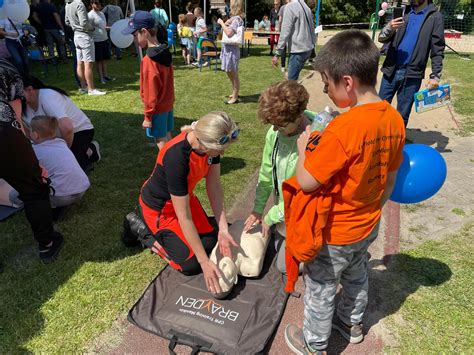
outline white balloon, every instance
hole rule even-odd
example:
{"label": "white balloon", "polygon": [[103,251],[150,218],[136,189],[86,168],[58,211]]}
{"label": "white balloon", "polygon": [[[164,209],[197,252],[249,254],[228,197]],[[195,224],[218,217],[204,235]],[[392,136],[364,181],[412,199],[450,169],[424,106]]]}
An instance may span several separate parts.
{"label": "white balloon", "polygon": [[10,18],[13,21],[22,23],[28,19],[30,13],[30,9],[29,5],[26,0],[5,0],[3,8],[6,14],[6,17]]}
{"label": "white balloon", "polygon": [[133,42],[133,35],[124,35],[122,34],[122,30],[127,27],[130,20],[127,18],[118,21],[113,24],[110,30],[110,37],[114,45],[119,48],[126,48],[130,46]]}

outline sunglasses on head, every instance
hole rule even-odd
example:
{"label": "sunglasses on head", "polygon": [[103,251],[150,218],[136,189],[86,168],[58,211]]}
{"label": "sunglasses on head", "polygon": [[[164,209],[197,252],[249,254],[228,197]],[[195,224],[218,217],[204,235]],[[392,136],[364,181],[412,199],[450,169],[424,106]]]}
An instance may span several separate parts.
{"label": "sunglasses on head", "polygon": [[237,128],[232,131],[229,135],[225,135],[218,139],[218,143],[219,145],[223,145],[227,143],[232,139],[236,139],[238,136],[240,132],[240,128],[237,127]]}

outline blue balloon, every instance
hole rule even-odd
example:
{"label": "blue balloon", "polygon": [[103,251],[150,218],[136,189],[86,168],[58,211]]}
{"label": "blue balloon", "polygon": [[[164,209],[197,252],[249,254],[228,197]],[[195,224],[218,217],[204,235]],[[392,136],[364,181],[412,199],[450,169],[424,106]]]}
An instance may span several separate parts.
{"label": "blue balloon", "polygon": [[393,201],[407,204],[420,202],[429,198],[438,192],[442,186],[447,176],[447,167],[444,159],[439,152],[431,147],[420,144],[410,144],[404,146],[403,153],[403,161],[398,171],[395,186],[390,198]]}
{"label": "blue balloon", "polygon": [[4,0],[0,0],[0,9],[4,4]]}
{"label": "blue balloon", "polygon": [[[176,31],[177,27],[177,25],[175,23],[171,22],[170,21],[168,28],[169,29],[173,31]],[[3,0],[0,0],[1,1]]]}
{"label": "blue balloon", "polygon": [[170,29],[168,29],[167,32],[168,45],[170,45],[170,46],[175,44],[175,39],[173,31]]}

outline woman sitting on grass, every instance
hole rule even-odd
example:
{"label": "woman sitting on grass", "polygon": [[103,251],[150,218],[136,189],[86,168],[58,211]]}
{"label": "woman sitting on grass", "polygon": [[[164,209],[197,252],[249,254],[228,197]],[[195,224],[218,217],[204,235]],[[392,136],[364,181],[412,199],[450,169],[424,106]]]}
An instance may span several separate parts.
{"label": "woman sitting on grass", "polygon": [[[140,242],[163,258],[170,266],[186,275],[193,275],[203,272],[207,288],[211,293],[220,293],[218,278],[220,274],[218,267],[208,256],[218,241],[221,253],[225,256],[231,256],[231,247],[237,245],[228,231],[228,227],[224,205],[224,199],[220,179],[220,156],[238,136],[239,130],[234,121],[224,112],[211,112],[190,125],[182,127],[181,133],[170,141],[160,150],[154,170],[150,178],[144,183],[139,197],[138,214],[130,213],[124,222],[123,242],[127,246],[133,246]],[[218,231],[211,225],[206,214],[194,192],[195,185],[204,178],[206,179],[206,189],[218,226]]]}
{"label": "woman sitting on grass", "polygon": [[[38,79],[34,77],[28,77],[23,79],[24,89],[24,93],[26,100],[26,108],[23,114],[23,123],[29,129],[32,118],[36,116],[49,116],[56,117],[58,121],[58,138],[63,138],[73,153],[82,169],[87,172],[92,168],[92,164],[100,160],[99,143],[93,139],[94,135],[94,128],[90,120],[72,101],[64,90],[54,87],[47,86]],[[25,129],[26,136],[29,136],[29,130]]]}

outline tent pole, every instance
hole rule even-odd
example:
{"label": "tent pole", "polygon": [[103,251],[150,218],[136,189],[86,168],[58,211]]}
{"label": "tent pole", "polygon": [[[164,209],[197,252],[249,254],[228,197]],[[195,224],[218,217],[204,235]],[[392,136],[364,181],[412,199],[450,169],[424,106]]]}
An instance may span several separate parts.
{"label": "tent pole", "polygon": [[172,20],[172,7],[171,7],[172,5],[171,0],[169,0],[169,21],[171,24]]}

